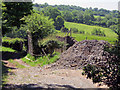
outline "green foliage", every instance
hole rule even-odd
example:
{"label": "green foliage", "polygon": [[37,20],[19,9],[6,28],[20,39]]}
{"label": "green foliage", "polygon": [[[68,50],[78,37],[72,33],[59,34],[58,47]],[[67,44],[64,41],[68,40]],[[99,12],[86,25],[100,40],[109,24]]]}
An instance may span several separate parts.
{"label": "green foliage", "polygon": [[63,43],[57,40],[50,40],[52,39],[45,41],[40,44],[43,46],[44,46],[52,48],[59,48],[63,46]]}
{"label": "green foliage", "polygon": [[33,38],[36,39],[40,39],[45,37],[49,34],[53,32],[54,27],[53,24],[54,22],[50,19],[48,18],[50,17],[47,17],[42,14],[32,13],[33,14],[24,17],[23,20],[25,20],[25,21],[27,25],[25,27],[33,34]]}
{"label": "green foliage", "polygon": [[55,21],[55,20],[57,16],[61,16],[61,15],[60,11],[56,8],[50,6],[46,8],[43,10],[43,12],[45,16],[49,16],[51,18]]}
{"label": "green foliage", "polygon": [[76,28],[70,28],[73,33],[78,33],[78,29]]}
{"label": "green foliage", "polygon": [[11,28],[12,31],[8,33],[5,34],[5,36],[12,38],[20,38],[27,39],[27,33],[25,27],[22,27],[22,25],[19,29],[16,27]]}
{"label": "green foliage", "polygon": [[[56,52],[55,52],[53,57],[50,57],[49,53],[47,56],[36,57],[32,58],[34,57],[30,55],[25,56],[27,57],[22,58],[22,62],[23,61],[28,64],[32,66],[37,66],[38,65],[42,66],[53,63],[54,62],[58,59],[59,59],[59,57],[60,53]],[[48,59],[49,57],[49,61]]]}
{"label": "green foliage", "polygon": [[63,27],[61,26],[64,26],[64,20],[61,15],[61,12],[56,8],[49,6],[45,8],[42,12],[43,12],[45,16],[50,16],[48,17],[54,20],[54,25],[57,30],[59,30]]}
{"label": "green foliage", "polygon": [[101,72],[96,66],[88,64],[88,65],[83,68],[84,72],[83,71],[84,74],[82,75],[86,75],[88,76],[86,77],[91,79],[91,77],[94,83],[101,82],[102,80],[100,79],[104,76],[101,74]]}
{"label": "green foliage", "polygon": [[117,34],[119,34],[118,29],[118,25],[111,25],[109,28],[115,32]]}
{"label": "green foliage", "polygon": [[[46,4],[47,5],[41,4],[40,3],[38,8],[38,4],[35,8],[37,8],[40,10],[38,11],[43,10],[43,12],[46,12],[46,9],[43,8],[56,8],[61,11],[62,16],[66,21],[70,22],[81,23],[89,25],[96,25],[104,27],[110,27],[111,25],[115,25],[117,24],[118,12],[117,10],[110,11],[105,9],[91,8],[83,8],[78,6],[68,5],[53,5],[53,6]],[[52,12],[48,12],[46,13],[50,13]],[[55,18],[54,19],[55,21]]]}
{"label": "green foliage", "polygon": [[109,19],[106,23],[107,27],[110,27],[112,25],[116,25],[117,24],[117,20],[111,19]]}
{"label": "green foliage", "polygon": [[92,33],[92,35],[105,36],[106,36],[104,32],[100,30],[100,28],[97,29],[96,27],[91,33]]}
{"label": "green foliage", "polygon": [[55,22],[55,24],[53,25],[55,25],[57,30],[60,30],[64,25],[64,20],[61,16],[57,16]]}
{"label": "green foliage", "polygon": [[4,2],[5,7],[4,5],[4,7],[7,9],[3,10],[3,12],[5,16],[3,16],[4,18],[3,19],[7,18],[7,20],[10,26],[15,26],[19,27],[20,25],[23,21],[19,20],[23,17],[25,16],[23,15],[27,15],[31,13],[30,11],[34,8],[31,7],[33,6],[32,2],[15,2],[17,3],[11,2]]}
{"label": "green foliage", "polygon": [[111,88],[116,88],[116,89],[120,88],[120,80],[119,82],[120,76],[120,59],[119,61],[120,57],[120,53],[119,55],[120,51],[119,46],[116,45],[112,47],[107,46],[105,47],[105,51],[106,51],[110,54],[108,59],[107,57],[106,59],[107,63],[103,63],[105,64],[100,66],[96,65],[97,66],[93,65],[88,65],[83,68],[84,72],[82,72],[86,75],[87,75],[88,78],[92,78],[93,82],[103,82]]}
{"label": "green foliage", "polygon": [[32,5],[33,7],[32,2],[15,2],[17,3],[11,2],[5,2],[1,5],[3,6],[2,9],[2,22],[3,20],[2,25],[2,31],[3,29],[2,33],[3,35],[7,33],[8,32],[12,31],[11,28],[11,27],[15,26],[20,27],[21,24],[25,22],[20,19],[23,17],[25,16],[23,15],[27,15],[31,13],[30,11],[32,10]]}
{"label": "green foliage", "polygon": [[70,22],[74,21],[71,19],[73,18],[73,14],[69,11],[64,11],[62,14],[63,17],[66,21]]}
{"label": "green foliage", "polygon": [[28,30],[29,33],[29,30],[32,36],[33,50],[34,53],[37,54],[39,53],[39,49],[38,51],[39,46],[38,42],[39,40],[44,38],[48,36],[50,34],[54,32],[54,27],[53,23],[54,23],[51,18],[50,20],[49,17],[44,16],[41,12],[41,14],[35,13],[31,13],[33,14],[24,17],[23,20],[25,20],[25,21],[27,25],[23,26]]}
{"label": "green foliage", "polygon": [[83,23],[87,24],[88,25],[92,24],[93,19],[93,15],[88,13],[87,11],[85,14],[84,12],[83,19]]}
{"label": "green foliage", "polygon": [[1,48],[0,51],[7,52],[15,52],[17,50],[14,50],[14,49],[2,46],[3,47],[0,47]]}
{"label": "green foliage", "polygon": [[54,49],[59,48],[61,48],[64,44],[65,43],[58,41],[60,40],[54,39],[49,39],[47,40],[43,40],[45,41],[41,40],[44,42],[41,42],[41,46],[45,47],[44,48],[44,50],[45,50],[51,55],[49,56],[53,56],[54,50]]}
{"label": "green foliage", "polygon": [[3,37],[2,40],[2,42],[8,42],[10,45],[11,43],[15,44],[15,42],[24,42],[24,39],[19,38],[15,38]]}
{"label": "green foliage", "polygon": [[104,19],[106,17],[102,16],[98,16],[94,15],[94,16],[97,20],[99,18]]}
{"label": "green foliage", "polygon": [[2,45],[6,47],[9,47],[18,51],[22,51],[23,47],[24,39],[16,38],[11,38],[5,37],[3,38],[2,39]]}

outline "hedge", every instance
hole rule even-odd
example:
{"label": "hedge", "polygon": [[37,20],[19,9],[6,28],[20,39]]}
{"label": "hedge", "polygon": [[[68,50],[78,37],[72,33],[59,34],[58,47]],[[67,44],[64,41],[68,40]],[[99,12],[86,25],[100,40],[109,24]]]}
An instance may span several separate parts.
{"label": "hedge", "polygon": [[23,47],[23,44],[25,40],[23,39],[17,38],[13,38],[6,37],[2,38],[2,46],[9,47],[18,51],[22,51]]}

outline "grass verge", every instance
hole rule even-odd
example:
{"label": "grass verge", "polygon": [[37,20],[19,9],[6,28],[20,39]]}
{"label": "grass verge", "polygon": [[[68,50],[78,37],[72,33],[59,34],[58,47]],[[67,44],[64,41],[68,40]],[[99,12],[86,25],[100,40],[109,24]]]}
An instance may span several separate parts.
{"label": "grass verge", "polygon": [[23,58],[22,57],[22,61],[23,61],[31,66],[35,66],[39,65],[42,66],[53,63],[54,62],[58,59],[59,59],[59,57],[60,53],[56,52],[55,52],[53,57],[50,57],[49,53],[47,56],[36,57],[32,56],[29,54],[27,54],[27,56]]}

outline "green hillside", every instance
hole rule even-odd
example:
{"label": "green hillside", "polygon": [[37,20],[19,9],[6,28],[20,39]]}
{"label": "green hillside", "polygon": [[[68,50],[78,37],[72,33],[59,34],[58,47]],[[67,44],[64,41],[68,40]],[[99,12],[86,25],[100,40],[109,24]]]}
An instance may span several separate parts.
{"label": "green hillside", "polygon": [[[65,27],[70,28],[68,29],[72,28],[76,28],[80,31],[85,31],[85,34],[73,33],[72,34],[73,38],[74,36],[76,40],[79,41],[85,40],[87,36],[88,41],[89,40],[104,40],[109,42],[113,44],[115,40],[116,42],[117,38],[117,34],[112,31],[112,30],[108,28],[104,28],[99,26],[93,26],[82,24],[75,23],[69,22],[65,22]],[[106,37],[101,36],[91,35],[91,32],[96,28],[100,28],[101,31],[105,31],[104,32],[106,35]],[[59,33],[58,35],[62,36],[66,35],[64,33]]]}

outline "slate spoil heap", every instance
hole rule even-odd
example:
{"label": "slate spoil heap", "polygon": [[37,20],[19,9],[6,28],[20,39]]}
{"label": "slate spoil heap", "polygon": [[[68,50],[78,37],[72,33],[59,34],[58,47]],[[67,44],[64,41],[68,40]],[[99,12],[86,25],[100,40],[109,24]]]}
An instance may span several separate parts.
{"label": "slate spoil heap", "polygon": [[57,62],[52,65],[52,67],[61,69],[66,68],[66,69],[68,68],[75,69],[79,69],[83,67],[88,64],[91,64],[99,66],[106,64],[108,58],[111,58],[110,54],[108,52],[104,51],[104,47],[107,45],[109,46],[111,45],[107,42],[102,40],[101,41],[93,40],[83,40],[85,41],[77,42],[71,47],[67,50],[61,54],[60,58]]}

